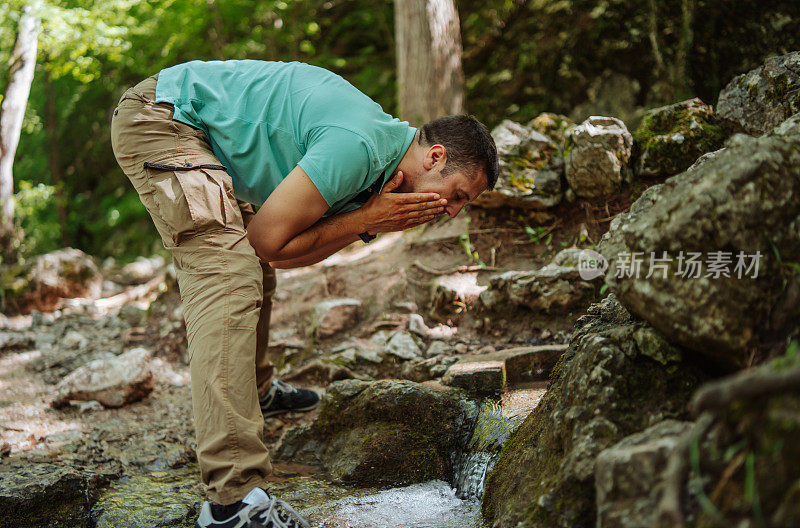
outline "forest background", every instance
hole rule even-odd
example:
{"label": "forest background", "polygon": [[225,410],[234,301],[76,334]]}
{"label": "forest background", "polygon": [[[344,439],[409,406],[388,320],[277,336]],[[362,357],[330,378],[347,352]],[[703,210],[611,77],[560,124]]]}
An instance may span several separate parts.
{"label": "forest background", "polygon": [[[158,251],[162,247],[138,196],[114,160],[109,138],[110,115],[124,89],[170,65],[194,59],[227,59],[298,60],[324,67],[340,74],[395,115],[398,109],[394,3],[382,0],[43,0],[37,4],[42,22],[35,73],[13,169],[16,200],[15,221],[19,234],[14,252],[21,259],[69,245],[96,256],[128,259]],[[789,0],[458,0],[467,111],[491,128],[506,118],[526,123],[542,111],[563,113],[578,121],[595,112],[622,118],[633,129],[643,110],[696,96],[715,105],[720,89],[735,76],[759,65],[765,57],[800,49],[800,1]],[[0,92],[4,94],[9,78],[8,67],[23,2],[12,0],[0,4]]]}

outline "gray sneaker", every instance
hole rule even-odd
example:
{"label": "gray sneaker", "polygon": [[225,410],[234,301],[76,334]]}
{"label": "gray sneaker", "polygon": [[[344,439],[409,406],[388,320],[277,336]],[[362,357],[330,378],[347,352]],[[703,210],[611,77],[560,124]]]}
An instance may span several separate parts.
{"label": "gray sneaker", "polygon": [[212,512],[212,503],[206,501],[203,505],[199,516],[195,524],[195,528],[311,528],[309,524],[290,506],[286,502],[276,499],[260,488],[254,488],[246,497],[234,505],[227,507],[236,511],[223,520],[216,519]]}

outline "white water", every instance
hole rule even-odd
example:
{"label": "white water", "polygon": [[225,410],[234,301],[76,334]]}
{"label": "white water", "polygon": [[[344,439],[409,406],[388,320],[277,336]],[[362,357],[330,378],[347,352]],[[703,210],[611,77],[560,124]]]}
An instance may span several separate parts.
{"label": "white water", "polygon": [[480,528],[480,504],[456,498],[454,490],[445,482],[437,480],[378,492],[373,494],[356,497],[348,497],[320,506],[303,511],[313,526],[321,528]]}

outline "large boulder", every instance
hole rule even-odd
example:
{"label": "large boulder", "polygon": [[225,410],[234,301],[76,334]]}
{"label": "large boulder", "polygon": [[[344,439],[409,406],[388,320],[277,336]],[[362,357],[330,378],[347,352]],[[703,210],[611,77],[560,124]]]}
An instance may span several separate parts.
{"label": "large boulder", "polygon": [[312,424],[301,425],[285,433],[278,448],[278,457],[294,461],[321,465],[335,481],[362,486],[386,485],[397,486],[439,478],[445,480],[452,471],[452,457],[462,436],[466,421],[466,411],[459,392],[451,389],[437,390],[409,381],[387,380],[372,382],[345,380],[330,385],[321,405],[318,417]]}
{"label": "large boulder", "polygon": [[92,361],[72,372],[59,382],[56,388],[57,394],[53,402],[54,407],[63,407],[73,400],[89,401],[95,400],[107,407],[120,407],[124,404],[140,400],[149,395],[154,386],[154,379],[150,366],[150,352],[143,348],[135,348],[113,359],[100,359]]}
{"label": "large boulder", "polygon": [[720,149],[727,137],[726,128],[717,122],[711,106],[705,104],[698,98],[650,110],[644,115],[641,125],[632,135],[639,149],[636,171],[639,176],[670,176],[683,171],[693,164],[703,154]]}
{"label": "large boulder", "polygon": [[[511,207],[534,210],[542,210],[557,205],[563,197],[562,187],[563,161],[560,148],[551,138],[534,129],[506,119],[491,132],[498,149],[498,159],[501,171],[494,189],[483,193],[473,204],[487,208]],[[558,134],[554,129],[553,134]]]}
{"label": "large boulder", "polygon": [[549,389],[533,412],[509,439],[489,479],[482,508],[485,521],[498,528],[515,527],[587,527],[595,525],[595,463],[598,454],[623,438],[668,418],[683,419],[689,396],[703,378],[703,373],[683,359],[682,351],[670,345],[660,333],[645,323],[633,318],[610,294],[579,320],[569,346],[551,375]]}
{"label": "large boulder", "polygon": [[800,320],[797,309],[800,292],[800,277],[791,263],[800,262],[800,118],[798,114],[770,134],[760,138],[738,135],[730,140],[727,147],[713,158],[645,193],[632,206],[630,212],[616,217],[598,247],[609,262],[606,280],[623,304],[633,313],[649,322],[674,341],[718,362],[720,366],[732,368],[745,366],[756,346],[770,346],[796,331]]}
{"label": "large boulder", "polygon": [[93,298],[99,297],[102,289],[102,275],[92,257],[75,248],[65,248],[38,256],[27,263],[0,270],[0,289],[2,289],[2,310],[7,313],[19,312],[27,313],[32,310],[51,311],[59,307],[64,298],[88,297]]}
{"label": "large boulder", "polygon": [[523,306],[540,313],[561,313],[577,308],[586,308],[596,290],[592,280],[582,280],[578,266],[581,250],[576,248],[567,248],[554,256],[551,262],[538,270],[528,271],[508,271],[492,277],[488,288],[480,294],[479,298],[483,307],[495,311],[501,311],[506,308]]}
{"label": "large boulder", "polygon": [[721,91],[717,107],[717,114],[736,131],[758,136],[768,132],[792,115],[800,111],[800,50],[786,55],[769,58],[759,67],[735,78]]}
{"label": "large boulder", "polygon": [[619,188],[627,172],[632,150],[633,138],[622,121],[613,117],[591,116],[578,126],[569,129],[565,151],[565,174],[567,182],[577,196],[587,198],[602,198],[615,193]]}
{"label": "large boulder", "polygon": [[119,476],[117,469],[110,469],[106,466],[97,466],[91,469],[83,468],[68,461],[44,462],[33,463],[21,460],[10,460],[0,464],[0,528],[61,527],[73,527],[86,526],[91,506],[108,483]]}

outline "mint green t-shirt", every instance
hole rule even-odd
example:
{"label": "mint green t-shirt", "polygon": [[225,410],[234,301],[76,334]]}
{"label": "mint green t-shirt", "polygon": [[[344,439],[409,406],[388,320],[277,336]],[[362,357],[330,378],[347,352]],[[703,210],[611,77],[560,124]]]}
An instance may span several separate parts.
{"label": "mint green t-shirt", "polygon": [[394,170],[413,140],[416,129],[384,112],[380,106],[341,77],[322,68],[296,62],[289,63],[248,60],[232,61],[192,61],[162,70],[158,76],[155,101],[174,104],[174,119],[202,130],[209,139],[213,152],[227,168],[232,179],[236,198],[259,206],[297,164],[306,172],[329,206],[326,216],[354,209],[360,204],[347,203],[385,173],[381,186]]}

